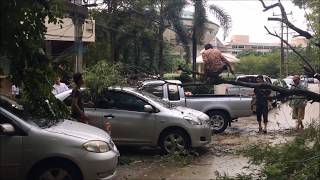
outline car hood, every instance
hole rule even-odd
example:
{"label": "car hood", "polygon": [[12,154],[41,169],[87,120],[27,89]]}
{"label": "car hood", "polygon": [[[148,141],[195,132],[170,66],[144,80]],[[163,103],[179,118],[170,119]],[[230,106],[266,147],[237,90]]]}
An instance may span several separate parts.
{"label": "car hood", "polygon": [[74,121],[66,120],[65,120],[56,125],[46,129],[45,130],[49,132],[62,134],[79,138],[85,140],[101,140],[106,142],[110,142],[111,138],[110,138],[109,134],[102,130],[92,126],[82,123]]}
{"label": "car hood", "polygon": [[174,107],[173,110],[178,111],[184,116],[191,116],[191,117],[205,121],[206,120],[210,118],[204,113],[200,111],[185,107],[179,106],[176,107]]}

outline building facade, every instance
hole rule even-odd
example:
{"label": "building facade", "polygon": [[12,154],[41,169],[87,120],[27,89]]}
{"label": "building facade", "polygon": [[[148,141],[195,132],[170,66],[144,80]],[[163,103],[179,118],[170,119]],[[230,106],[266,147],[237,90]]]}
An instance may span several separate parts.
{"label": "building facade", "polygon": [[263,54],[268,53],[269,53],[274,49],[280,49],[280,43],[258,43],[250,42],[249,40],[249,36],[247,35],[233,35],[231,38],[230,42],[226,43],[225,46],[224,52],[230,53],[234,55],[236,55],[241,52],[244,51],[248,51],[259,52]]}

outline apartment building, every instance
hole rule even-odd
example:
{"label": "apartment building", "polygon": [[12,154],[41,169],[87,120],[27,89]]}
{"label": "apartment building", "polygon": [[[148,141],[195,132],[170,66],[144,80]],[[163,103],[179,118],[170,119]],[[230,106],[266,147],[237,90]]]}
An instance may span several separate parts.
{"label": "apartment building", "polygon": [[249,36],[247,35],[233,35],[231,38],[230,43],[229,41],[226,45],[225,43],[225,47],[224,51],[230,53],[234,55],[236,55],[240,52],[245,51],[252,51],[259,52],[265,54],[265,53],[269,53],[274,49],[280,49],[280,43],[258,43],[250,42],[249,40]]}

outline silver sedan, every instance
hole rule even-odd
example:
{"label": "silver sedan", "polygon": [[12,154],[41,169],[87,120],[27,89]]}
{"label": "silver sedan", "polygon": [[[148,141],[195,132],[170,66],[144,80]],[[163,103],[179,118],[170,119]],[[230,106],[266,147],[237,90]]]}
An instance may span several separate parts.
{"label": "silver sedan", "polygon": [[[85,113],[90,119],[90,124],[105,130],[107,126],[111,124],[111,135],[116,144],[123,145],[146,146],[160,146],[165,153],[183,152],[187,150],[191,147],[196,147],[203,146],[211,141],[211,131],[208,123],[209,117],[205,114],[199,111],[187,108],[173,106],[157,97],[145,92],[133,88],[126,87],[110,88],[97,96],[94,100],[95,107],[85,108]],[[71,90],[70,90],[55,96],[69,106],[71,102]]]}
{"label": "silver sedan", "polygon": [[30,119],[23,114],[21,106],[15,103],[8,98],[0,95],[0,179],[7,180],[15,179],[46,180],[54,179],[61,180],[87,180],[110,179],[116,175],[116,169],[119,153],[116,147],[108,134],[100,129],[85,124],[67,120],[55,120],[51,121],[40,119]]}

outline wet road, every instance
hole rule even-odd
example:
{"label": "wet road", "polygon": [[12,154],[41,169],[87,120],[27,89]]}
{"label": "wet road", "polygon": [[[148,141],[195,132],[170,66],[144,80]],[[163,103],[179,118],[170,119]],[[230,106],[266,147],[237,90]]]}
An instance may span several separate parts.
{"label": "wet road", "polygon": [[[115,178],[119,180],[130,179],[151,179],[168,180],[185,179],[190,180],[215,179],[218,173],[222,175],[226,174],[230,176],[234,176],[242,173],[255,172],[259,167],[244,168],[248,165],[248,159],[239,154],[237,151],[251,144],[259,144],[270,143],[277,144],[286,142],[292,139],[294,133],[295,121],[291,119],[291,110],[287,104],[283,104],[269,112],[268,134],[258,134],[256,118],[254,115],[250,117],[242,118],[232,124],[232,127],[228,127],[224,133],[212,136],[212,143],[196,151],[200,154],[193,159],[187,166],[180,160],[165,159],[165,157],[160,155],[159,149],[146,148],[142,149],[128,148],[120,148],[122,161],[128,160],[129,163],[125,165],[119,165],[118,170],[118,176]],[[320,103],[315,103],[311,104],[307,103],[304,123],[309,124],[316,119],[320,119]],[[310,90],[320,93],[318,85],[310,84]]]}

